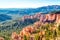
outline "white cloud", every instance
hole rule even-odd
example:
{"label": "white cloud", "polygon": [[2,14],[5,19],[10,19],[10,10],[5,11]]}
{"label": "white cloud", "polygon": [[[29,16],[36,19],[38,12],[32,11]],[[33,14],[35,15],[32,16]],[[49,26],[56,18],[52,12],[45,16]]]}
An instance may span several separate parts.
{"label": "white cloud", "polygon": [[0,2],[0,8],[35,8],[43,6],[52,5],[58,5],[56,4],[60,5],[60,1],[59,3],[55,2],[51,2],[43,1],[42,2],[38,1],[40,2],[36,1],[38,2],[34,1],[36,2],[30,1],[24,1],[20,0],[22,1],[16,1],[18,2],[14,1],[15,2],[10,1],[9,3],[9,1],[3,2],[5,1]]}

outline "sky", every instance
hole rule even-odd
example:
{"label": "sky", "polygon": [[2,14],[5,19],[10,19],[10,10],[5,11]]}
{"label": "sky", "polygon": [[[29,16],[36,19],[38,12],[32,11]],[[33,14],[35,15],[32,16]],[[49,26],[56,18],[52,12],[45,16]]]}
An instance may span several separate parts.
{"label": "sky", "polygon": [[60,0],[0,0],[0,8],[35,8],[44,6],[53,5],[60,5]]}

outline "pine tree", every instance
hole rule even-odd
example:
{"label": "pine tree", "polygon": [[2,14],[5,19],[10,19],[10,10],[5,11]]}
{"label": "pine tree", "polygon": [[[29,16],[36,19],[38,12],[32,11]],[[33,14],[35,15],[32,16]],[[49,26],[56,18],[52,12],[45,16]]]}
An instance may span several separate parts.
{"label": "pine tree", "polygon": [[24,40],[27,40],[27,38],[25,34],[24,36]]}

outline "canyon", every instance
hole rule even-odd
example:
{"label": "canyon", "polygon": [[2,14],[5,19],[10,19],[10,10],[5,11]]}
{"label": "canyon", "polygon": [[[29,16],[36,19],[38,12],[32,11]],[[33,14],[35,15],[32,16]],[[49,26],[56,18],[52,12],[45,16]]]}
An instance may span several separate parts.
{"label": "canyon", "polygon": [[[29,25],[25,27],[21,30],[19,34],[18,34],[15,32],[13,32],[11,36],[13,40],[24,40],[24,36],[25,34],[28,38],[30,36],[29,40],[34,40],[34,35],[36,34],[33,34],[37,32],[36,31],[41,27],[39,26],[52,23],[56,22],[54,23],[60,24],[60,12],[55,12],[57,13],[52,13],[48,14],[36,13],[38,14],[27,16],[29,15],[24,16],[22,19],[23,21],[27,19],[31,19],[32,20],[37,19],[39,20],[32,25]],[[39,35],[43,35],[41,36],[45,35],[45,30],[40,29],[43,31],[39,31],[38,34]],[[53,27],[49,28],[51,29],[47,28],[50,30],[53,30],[53,32],[56,28],[54,24]],[[43,39],[38,39],[41,40],[45,40]]]}

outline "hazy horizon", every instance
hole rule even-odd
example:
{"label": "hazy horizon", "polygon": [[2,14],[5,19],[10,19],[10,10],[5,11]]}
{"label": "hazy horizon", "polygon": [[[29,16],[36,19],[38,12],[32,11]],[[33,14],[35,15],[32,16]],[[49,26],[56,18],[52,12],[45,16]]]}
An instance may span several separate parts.
{"label": "hazy horizon", "polygon": [[44,6],[53,5],[60,5],[60,0],[0,0],[0,8],[35,8]]}

